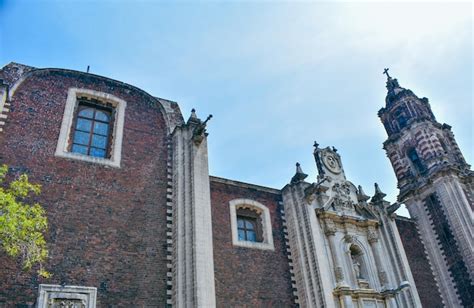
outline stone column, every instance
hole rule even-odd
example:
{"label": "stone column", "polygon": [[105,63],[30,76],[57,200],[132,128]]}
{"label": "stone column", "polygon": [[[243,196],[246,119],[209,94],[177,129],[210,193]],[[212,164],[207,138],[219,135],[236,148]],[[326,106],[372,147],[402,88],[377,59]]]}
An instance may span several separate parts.
{"label": "stone column", "polygon": [[368,242],[369,242],[374,256],[377,269],[378,275],[382,288],[385,289],[387,288],[387,275],[382,261],[381,254],[381,250],[379,241],[379,237],[374,227],[369,227],[368,234]]}
{"label": "stone column", "polygon": [[341,259],[339,250],[337,248],[335,237],[336,228],[334,222],[329,219],[325,219],[325,235],[327,236],[331,252],[336,280],[338,286],[346,286],[346,283],[344,281],[344,275],[343,270],[341,264]]}
{"label": "stone column", "polygon": [[399,306],[395,298],[396,295],[392,296],[391,296],[386,299],[387,304],[388,308],[399,308]]}
{"label": "stone column", "polygon": [[342,295],[343,305],[344,305],[343,308],[352,308],[354,307],[352,297],[349,295]]}

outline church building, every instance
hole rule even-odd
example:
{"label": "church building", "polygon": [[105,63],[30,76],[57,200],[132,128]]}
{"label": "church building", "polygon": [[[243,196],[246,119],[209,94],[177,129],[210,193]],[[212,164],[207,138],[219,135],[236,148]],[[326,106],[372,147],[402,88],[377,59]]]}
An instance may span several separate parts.
{"label": "church building", "polygon": [[[41,184],[42,192],[37,201],[45,208],[49,224],[46,236],[50,256],[45,266],[53,277],[43,278],[33,271],[23,271],[18,261],[0,254],[0,307],[76,308],[115,307],[306,307],[349,308],[470,307],[474,306],[473,204],[474,174],[464,159],[449,125],[437,123],[426,98],[419,98],[386,72],[388,94],[379,115],[388,135],[384,147],[395,171],[400,191],[398,201],[387,199],[376,183],[370,192],[345,177],[342,153],[332,146],[315,143],[313,153],[318,174],[316,182],[310,182],[298,162],[295,173],[283,188],[270,188],[209,175],[207,123],[213,117],[200,118],[195,110],[183,116],[177,103],[154,96],[132,85],[98,75],[65,69],[49,68],[42,69],[11,62],[0,70],[0,164],[7,164],[12,175],[28,174],[31,182]],[[412,218],[398,217],[395,211],[404,203]]]}

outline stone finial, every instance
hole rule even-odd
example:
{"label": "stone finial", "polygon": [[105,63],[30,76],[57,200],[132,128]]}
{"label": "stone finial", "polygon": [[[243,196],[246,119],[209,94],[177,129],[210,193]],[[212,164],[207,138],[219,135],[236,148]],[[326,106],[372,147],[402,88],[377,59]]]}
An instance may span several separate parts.
{"label": "stone finial", "polygon": [[201,120],[197,117],[196,110],[194,108],[191,110],[191,114],[187,122],[188,123],[200,124],[201,122]]}
{"label": "stone finial", "polygon": [[359,202],[365,202],[371,198],[368,195],[367,196],[363,190],[361,185],[358,185],[357,197]]}
{"label": "stone finial", "polygon": [[291,182],[293,184],[301,182],[305,179],[308,175],[303,172],[300,164],[297,161],[296,166],[296,172],[294,176],[292,177]]}
{"label": "stone finial", "polygon": [[387,195],[381,191],[378,184],[376,183],[374,183],[375,189],[375,193],[371,200],[373,202],[377,202],[384,201],[384,197]]}
{"label": "stone finial", "polygon": [[191,112],[190,118],[188,120],[187,124],[191,124],[194,127],[193,132],[193,137],[192,137],[196,145],[199,145],[202,141],[204,137],[208,135],[206,131],[207,122],[214,116],[210,115],[208,116],[205,121],[201,121],[197,116],[194,107]]}

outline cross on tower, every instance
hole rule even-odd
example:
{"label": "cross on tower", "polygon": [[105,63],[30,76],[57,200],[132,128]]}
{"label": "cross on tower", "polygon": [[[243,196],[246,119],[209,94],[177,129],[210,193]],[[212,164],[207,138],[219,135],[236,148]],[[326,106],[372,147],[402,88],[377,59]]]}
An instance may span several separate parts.
{"label": "cross on tower", "polygon": [[388,78],[391,78],[388,72],[389,68],[385,68],[383,74],[386,74]]}

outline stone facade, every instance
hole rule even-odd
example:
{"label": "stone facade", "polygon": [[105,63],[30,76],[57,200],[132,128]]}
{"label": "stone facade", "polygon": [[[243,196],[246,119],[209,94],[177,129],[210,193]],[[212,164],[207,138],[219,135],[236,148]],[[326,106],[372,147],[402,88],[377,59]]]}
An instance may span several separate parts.
{"label": "stone facade", "polygon": [[[334,148],[320,148],[316,145],[314,154],[319,173],[317,183],[306,182],[300,166],[288,185],[281,190],[209,176],[208,168],[206,123],[193,110],[188,120],[184,120],[177,103],[154,97],[131,85],[92,74],[62,69],[39,69],[11,62],[0,71],[0,163],[8,164],[13,175],[27,173],[32,181],[42,185],[42,193],[37,199],[46,209],[50,227],[46,235],[50,255],[45,267],[54,275],[48,279],[39,278],[35,272],[22,272],[17,261],[0,256],[0,307],[38,307],[67,305],[74,307],[353,307],[431,307],[435,298],[446,297],[437,293],[440,267],[445,275],[454,274],[448,287],[459,289],[458,276],[467,279],[457,258],[463,258],[466,267],[470,264],[465,245],[458,240],[470,230],[452,228],[445,242],[427,242],[426,225],[438,218],[432,228],[433,235],[451,223],[465,199],[471,200],[472,183],[451,181],[467,177],[458,173],[445,173],[432,181],[437,193],[434,199],[428,194],[415,198],[420,206],[408,205],[425,213],[417,222],[397,219],[394,212],[400,204],[386,202],[378,186],[372,198],[345,178],[341,157]],[[110,155],[100,158],[74,153],[70,146],[79,100],[82,96],[112,108]],[[447,150],[443,161],[465,163],[447,127],[431,122],[414,134],[418,141],[435,143],[426,127],[437,128]],[[411,196],[412,179],[403,181],[408,168],[400,151],[388,151],[402,185],[401,196]],[[438,268],[430,252],[437,248],[446,250],[454,242],[456,249]],[[420,150],[423,159],[440,150],[435,147],[427,146]],[[441,207],[454,195],[459,197],[454,210]],[[256,232],[254,240],[243,238],[241,232]],[[254,229],[243,229],[244,221],[251,222]],[[425,104],[420,109],[434,119]],[[395,141],[386,143],[387,149],[396,148]],[[391,134],[396,128],[386,124]]]}

